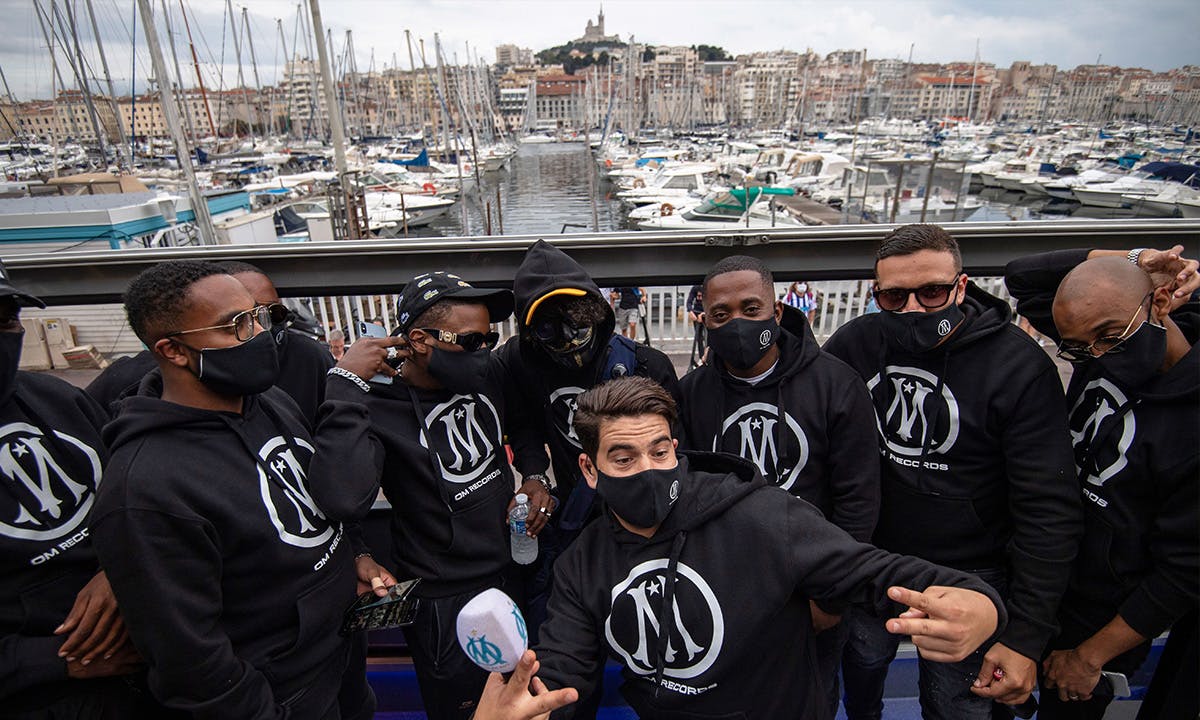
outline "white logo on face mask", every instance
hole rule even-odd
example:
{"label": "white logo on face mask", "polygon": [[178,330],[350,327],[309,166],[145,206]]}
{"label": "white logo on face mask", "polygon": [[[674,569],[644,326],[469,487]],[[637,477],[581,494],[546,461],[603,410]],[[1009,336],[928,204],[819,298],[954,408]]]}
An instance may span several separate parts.
{"label": "white logo on face mask", "polygon": [[739,408],[724,420],[720,432],[713,442],[712,451],[733,452],[756,465],[764,478],[786,490],[791,488],[806,465],[810,452],[807,436],[794,418],[789,414],[785,414],[785,430],[781,440],[786,443],[793,439],[798,448],[798,457],[788,457],[791,467],[779,467],[779,455],[781,448],[776,447],[778,409],[775,405],[760,402],[747,404]]}
{"label": "white logo on face mask", "polygon": [[[1119,420],[1113,419],[1117,410],[1128,402],[1127,396],[1114,384],[1107,379],[1099,378],[1088,383],[1070,412],[1070,429],[1077,462],[1090,454],[1093,460],[1088,468],[1077,468],[1077,474],[1087,473],[1085,480],[1091,485],[1100,486],[1128,466],[1127,453],[1136,436],[1136,419],[1133,410],[1126,412]],[[1103,437],[1097,437],[1101,427],[1109,422],[1120,422],[1121,426],[1105,432]],[[1090,447],[1098,441],[1103,444],[1098,448]]]}
{"label": "white logo on face mask", "polygon": [[[897,454],[911,457],[922,455],[928,434],[934,434],[928,448],[931,454],[945,454],[953,447],[958,437],[960,424],[960,411],[955,397],[948,385],[943,384],[940,397],[934,395],[939,379],[928,371],[911,367],[889,366],[885,368],[886,377],[886,387],[889,404],[882,414],[876,402],[877,425],[881,436],[887,447]],[[875,398],[877,388],[882,382],[879,374],[868,381],[868,389]],[[937,427],[928,427],[936,417]],[[939,402],[941,410],[933,412]]]}
{"label": "white logo on face mask", "polygon": [[[97,452],[79,439],[59,431],[53,431],[61,443],[53,443],[35,426],[20,421],[0,427],[0,482],[8,484],[8,491],[0,494],[0,535],[22,540],[39,541],[55,540],[72,532],[84,524],[93,503],[96,488],[102,475],[102,466]],[[66,468],[81,466],[89,469],[85,476],[74,478]],[[61,446],[77,457],[71,458],[55,457],[54,452]]]}
{"label": "white logo on face mask", "polygon": [[549,404],[554,425],[559,434],[577,449],[581,449],[581,445],[573,424],[577,403],[577,397],[585,391],[581,387],[564,387],[556,390],[549,396]]}
{"label": "white logo on face mask", "polygon": [[771,341],[772,334],[770,330],[763,330],[760,334],[759,340],[760,342],[760,348],[765,348],[770,345]]}
{"label": "white logo on face mask", "polygon": [[943,319],[938,323],[937,329],[939,336],[943,337],[950,333],[952,329],[952,325],[948,319]]}
{"label": "white logo on face mask", "polygon": [[[612,589],[612,605],[605,626],[608,643],[631,671],[640,675],[654,675],[658,643],[668,560],[664,558],[644,562],[633,568],[625,579]],[[710,586],[697,572],[680,561],[673,590],[671,633],[667,643],[663,676],[668,678],[685,679],[700,676],[715,663],[723,647],[724,627],[722,610]]]}
{"label": "white logo on face mask", "polygon": [[[307,486],[306,468],[314,450],[310,444],[298,438],[293,438],[291,445],[280,436],[275,436],[266,442],[258,453],[262,461],[258,468],[260,493],[271,521],[283,542],[296,547],[311,548],[322,544],[334,535],[335,530],[311,496]],[[294,447],[304,451],[308,456],[302,459],[295,456]],[[264,465],[270,471],[270,477],[264,469]]]}
{"label": "white logo on face mask", "polygon": [[[446,440],[445,447],[434,447],[435,454],[440,464],[442,477],[454,483],[469,483],[493,465],[498,450],[501,446],[498,413],[488,398],[483,395],[456,395],[449,400],[436,406],[426,417],[426,425],[431,433],[444,434]],[[423,432],[420,440],[423,447],[430,447]]]}
{"label": "white logo on face mask", "polygon": [[679,491],[679,481],[675,479],[672,483],[669,489],[669,499],[672,503],[676,501],[678,497]]}

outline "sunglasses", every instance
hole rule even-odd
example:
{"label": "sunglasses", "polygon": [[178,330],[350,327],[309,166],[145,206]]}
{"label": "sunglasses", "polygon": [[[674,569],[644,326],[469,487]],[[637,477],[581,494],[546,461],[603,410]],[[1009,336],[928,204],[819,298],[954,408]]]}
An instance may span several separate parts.
{"label": "sunglasses", "polygon": [[916,288],[905,288],[873,289],[872,294],[878,307],[885,311],[899,311],[907,304],[909,297],[915,295],[918,302],[924,309],[936,309],[945,305],[949,300],[961,276],[961,272],[949,283],[931,284]]}
{"label": "sunglasses", "polygon": [[284,324],[292,318],[292,311],[285,305],[278,303],[273,303],[266,306],[271,318],[272,323],[277,326]]}
{"label": "sunglasses", "polygon": [[270,330],[273,324],[270,309],[266,306],[257,306],[251,309],[241,312],[234,316],[230,322],[226,324],[197,328],[167,333],[166,337],[171,337],[213,330],[224,330],[231,331],[239,342],[247,342],[255,336],[254,326],[256,322],[263,330]]}
{"label": "sunglasses", "polygon": [[484,348],[491,348],[495,346],[500,337],[498,332],[480,333],[476,332],[462,333],[453,333],[446,330],[421,328],[423,332],[444,343],[457,345],[467,352],[472,352]]}
{"label": "sunglasses", "polygon": [[1122,332],[1117,335],[1101,336],[1089,344],[1069,340],[1060,342],[1056,354],[1059,358],[1075,364],[1087,362],[1105,354],[1122,352],[1126,349],[1123,344],[1131,334],[1136,320],[1147,300],[1154,294],[1149,292],[1142,300]]}
{"label": "sunglasses", "polygon": [[534,338],[546,348],[556,352],[565,352],[582,346],[588,343],[592,336],[594,330],[593,326],[576,327],[570,323],[563,320],[547,319],[539,322],[531,327]]}

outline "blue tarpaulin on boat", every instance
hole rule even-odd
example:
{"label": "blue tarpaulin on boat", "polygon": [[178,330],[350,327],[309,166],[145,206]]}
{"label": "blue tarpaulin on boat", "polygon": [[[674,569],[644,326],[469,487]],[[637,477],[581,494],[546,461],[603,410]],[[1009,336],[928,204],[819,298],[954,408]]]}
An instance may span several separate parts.
{"label": "blue tarpaulin on boat", "polygon": [[1191,187],[1200,187],[1200,166],[1175,162],[1156,161],[1145,164],[1139,170],[1154,176],[1182,183]]}
{"label": "blue tarpaulin on boat", "polygon": [[401,166],[414,166],[425,167],[429,165],[429,160],[427,150],[423,149],[417,157],[410,160],[400,160],[392,159],[387,161]]}

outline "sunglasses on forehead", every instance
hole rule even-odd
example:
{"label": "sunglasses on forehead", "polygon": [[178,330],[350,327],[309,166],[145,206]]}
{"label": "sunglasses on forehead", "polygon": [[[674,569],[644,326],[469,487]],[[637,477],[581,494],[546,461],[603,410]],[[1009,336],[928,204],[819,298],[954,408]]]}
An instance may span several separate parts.
{"label": "sunglasses on forehead", "polygon": [[499,339],[499,332],[480,333],[476,332],[462,333],[456,333],[434,328],[420,328],[423,332],[444,343],[457,345],[467,352],[472,352],[485,347],[490,348],[494,347]]}
{"label": "sunglasses on forehead", "polygon": [[879,309],[887,311],[898,311],[906,305],[910,296],[915,296],[919,304],[926,309],[938,309],[947,303],[962,274],[958,274],[951,282],[931,284],[915,288],[892,288],[884,289],[876,288],[871,291]]}

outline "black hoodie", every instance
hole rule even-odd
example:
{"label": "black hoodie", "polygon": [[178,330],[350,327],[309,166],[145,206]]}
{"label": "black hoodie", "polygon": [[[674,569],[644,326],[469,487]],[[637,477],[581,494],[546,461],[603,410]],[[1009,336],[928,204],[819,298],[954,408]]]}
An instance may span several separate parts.
{"label": "black hoodie", "polygon": [[1081,506],[1074,486],[1064,396],[1055,364],[1032,340],[1012,323],[1008,304],[969,283],[961,308],[966,318],[943,345],[917,356],[892,347],[885,338],[881,312],[850,320],[831,337],[823,349],[848,362],[866,382],[874,403],[880,432],[882,464],[880,517],[874,540],[880,547],[972,572],[1000,569],[1007,571],[1009,627],[999,641],[1028,657],[1037,659],[1056,630],[1055,617],[1081,533]]}
{"label": "black hoodie", "polygon": [[[414,389],[398,380],[392,385],[373,383],[368,394],[343,377],[330,376],[318,432],[318,451],[342,471],[325,483],[314,484],[313,496],[332,518],[349,521],[364,518],[381,486],[392,507],[392,553],[398,578],[423,578],[417,592],[428,597],[442,597],[474,590],[500,575],[511,559],[506,516],[514,485],[501,434],[503,414],[501,379],[493,373],[489,380],[490,390],[465,396],[448,390]],[[356,432],[354,426],[363,421],[366,425]]]}
{"label": "black hoodie", "polygon": [[843,362],[820,349],[803,312],[785,306],[779,343],[779,359],[772,374],[754,386],[730,375],[714,350],[708,364],[696,368],[679,381],[683,399],[681,418],[688,449],[730,452],[753,462],[767,481],[815,505],[829,520],[861,542],[870,542],[879,511],[879,461],[875,450],[878,443],[871,400],[858,375]]}
{"label": "black hoodie", "polygon": [[[1067,393],[1078,480],[1084,506],[1085,532],[1062,610],[1063,616],[1095,632],[1118,614],[1136,631],[1148,639],[1157,636],[1190,609],[1195,609],[1200,592],[1200,528],[1196,519],[1200,510],[1200,412],[1200,307],[1193,300],[1170,315],[1193,347],[1178,363],[1138,388],[1124,388],[1104,376],[1099,362],[1076,366]],[[1050,309],[1059,284],[1068,272],[1087,258],[1088,250],[1067,250],[1025,257],[1008,264],[1005,281],[1018,301],[1018,311],[1047,336],[1058,339]]]}
{"label": "black hoodie", "polygon": [[85,393],[56,378],[36,373],[17,372],[13,393],[0,400],[0,555],[0,693],[5,708],[47,701],[68,692],[66,662],[56,655],[66,636],[52,634],[70,612],[77,594],[97,571],[97,560],[89,535],[88,518],[108,455],[100,438],[105,414]]}
{"label": "black hoodie", "polygon": [[[506,342],[496,353],[508,376],[505,400],[509,408],[506,430],[514,453],[514,465],[523,476],[545,472],[550,463],[546,457],[545,446],[549,445],[557,486],[554,493],[562,504],[574,488],[579,476],[577,460],[581,447],[572,425],[575,401],[578,395],[602,381],[610,348],[607,343],[615,328],[615,316],[607,299],[582,267],[562,251],[540,239],[528,251],[514,278],[515,309],[519,336]],[[579,368],[566,368],[535,347],[525,320],[531,306],[553,290],[579,289],[598,300],[605,307],[605,320],[594,332],[606,345],[589,363]],[[676,373],[670,360],[659,350],[639,344],[635,347],[636,366],[627,373],[647,377],[659,382],[678,402],[680,398]]]}
{"label": "black hoodie", "polygon": [[[554,589],[537,651],[542,679],[551,687],[577,687],[582,698],[588,696],[607,655],[623,665],[623,695],[641,718],[721,718],[725,719],[828,718],[828,708],[815,666],[816,653],[808,599],[821,598],[869,603],[883,610],[892,607],[885,590],[895,584],[921,590],[932,584],[962,586],[987,594],[997,605],[1001,628],[1006,615],[996,593],[976,578],[914,558],[898,556],[858,542],[827,521],[808,503],[766,483],[750,463],[728,454],[683,453],[679,459],[685,470],[676,502],[655,535],[648,539],[627,531],[611,516],[589,525],[556,564]],[[664,642],[657,628],[671,628]],[[570,718],[572,706],[558,714]]]}
{"label": "black hoodie", "polygon": [[322,701],[336,697],[350,642],[337,634],[342,615],[355,597],[353,554],[339,523],[328,520],[311,498],[314,442],[295,403],[278,388],[244,399],[242,414],[204,410],[160,400],[159,373],[148,374],[137,395],[123,400],[119,416],[103,430],[112,454],[96,504],[92,523],[97,551],[119,602],[134,643],[148,663],[150,689],[163,704],[192,713],[195,718],[305,718],[324,710]]}

